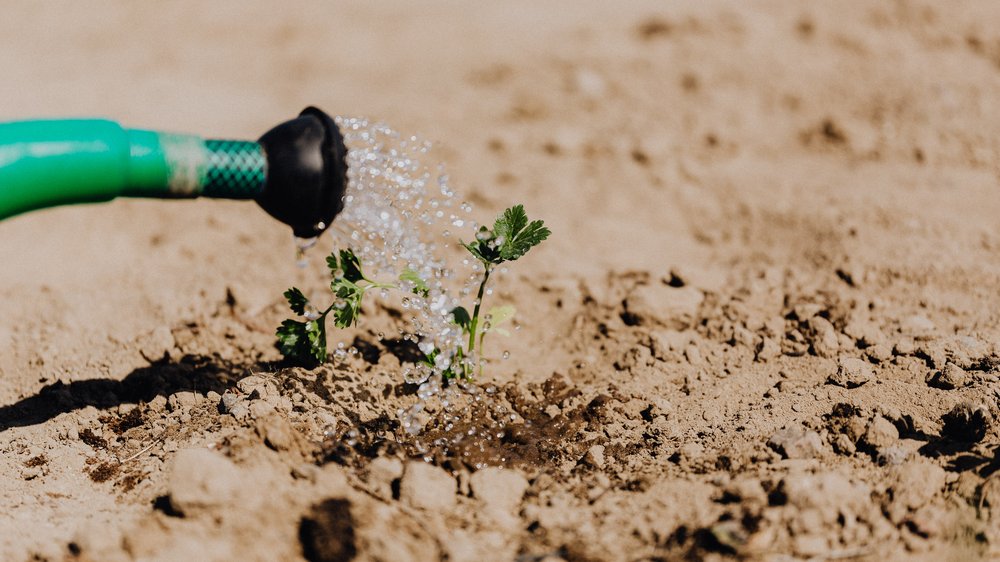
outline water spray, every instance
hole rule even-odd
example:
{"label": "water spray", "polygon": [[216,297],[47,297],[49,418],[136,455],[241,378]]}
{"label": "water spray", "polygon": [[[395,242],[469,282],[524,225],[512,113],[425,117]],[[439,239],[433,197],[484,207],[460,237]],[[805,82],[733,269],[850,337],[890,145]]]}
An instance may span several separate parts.
{"label": "water spray", "polygon": [[346,150],[341,133],[331,116],[310,106],[295,118],[275,126],[256,141],[207,139],[194,135],[125,128],[113,121],[94,119],[34,120],[0,124],[0,220],[26,212],[66,204],[104,202],[120,196],[152,198],[189,198],[204,197],[256,201],[268,214],[291,227],[298,238],[314,238],[323,232],[342,209],[347,180]]}

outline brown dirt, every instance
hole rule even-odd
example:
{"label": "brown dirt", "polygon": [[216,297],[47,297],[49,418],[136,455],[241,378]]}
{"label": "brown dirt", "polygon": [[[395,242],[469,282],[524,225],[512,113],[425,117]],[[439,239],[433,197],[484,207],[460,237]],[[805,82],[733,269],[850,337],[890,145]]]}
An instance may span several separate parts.
{"label": "brown dirt", "polygon": [[[0,521],[0,560],[437,559],[461,560],[850,559],[982,559],[1000,555],[1000,431],[995,420],[1000,392],[1000,199],[996,182],[1000,173],[1000,11],[995,2],[771,2],[622,3],[568,1],[472,4],[451,2],[242,3],[15,3],[0,23],[4,119],[51,115],[103,115],[141,126],[250,138],[311,103],[339,113],[368,115],[439,141],[453,180],[485,219],[511,202],[523,202],[556,233],[500,281],[494,298],[517,305],[523,327],[502,345],[514,353],[482,377],[482,399],[455,407],[460,440],[439,406],[419,440],[404,437],[395,413],[417,399],[397,375],[403,350],[363,329],[334,336],[364,352],[344,363],[307,370],[282,366],[272,340],[286,286],[311,282],[293,266],[290,232],[247,203],[130,201],[45,211],[0,223]],[[217,406],[226,392],[241,407],[223,415]]]}

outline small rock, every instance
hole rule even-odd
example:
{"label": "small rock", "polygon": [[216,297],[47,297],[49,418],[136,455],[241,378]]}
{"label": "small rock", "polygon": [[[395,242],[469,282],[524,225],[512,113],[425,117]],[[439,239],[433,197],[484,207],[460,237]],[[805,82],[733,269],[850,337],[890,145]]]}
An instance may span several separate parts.
{"label": "small rock", "polygon": [[148,402],[148,406],[150,410],[158,412],[164,410],[167,404],[167,398],[162,395],[158,395]]}
{"label": "small rock", "polygon": [[812,336],[811,341],[812,347],[816,354],[821,357],[835,357],[839,352],[840,346],[838,336],[833,324],[821,316],[813,316],[808,321],[809,330]]}
{"label": "small rock", "polygon": [[952,390],[964,386],[968,379],[968,375],[965,370],[953,363],[947,363],[943,370],[929,374],[926,381],[928,385],[937,388],[944,390]]}
{"label": "small rock", "polygon": [[218,409],[221,414],[229,414],[236,406],[242,402],[242,399],[233,392],[226,391],[221,397],[218,405]]}
{"label": "small rock", "polygon": [[899,466],[908,460],[911,456],[911,452],[903,446],[897,444],[882,448],[877,450],[875,458],[876,463],[882,466]]}
{"label": "small rock", "polygon": [[794,306],[793,311],[798,320],[805,323],[824,309],[821,305],[813,303],[804,303]]}
{"label": "small rock", "polygon": [[433,465],[418,461],[411,461],[406,464],[400,485],[400,499],[414,507],[431,511],[450,511],[456,504],[456,480],[442,469]]}
{"label": "small rock", "polygon": [[856,451],[856,444],[845,434],[838,434],[833,441],[833,448],[839,454],[848,456],[853,455]]}
{"label": "small rock", "polygon": [[691,331],[681,331],[666,329],[656,329],[650,333],[654,355],[661,360],[669,358],[672,351],[680,353],[691,343],[693,335]]}
{"label": "small rock", "polygon": [[291,468],[291,474],[295,479],[306,480],[310,482],[315,483],[321,470],[316,465],[308,462],[304,462],[296,465]]}
{"label": "small rock", "polygon": [[933,336],[936,329],[936,327],[930,319],[922,315],[913,315],[902,320],[900,324],[900,332],[905,335],[913,337],[917,339],[925,339]]}
{"label": "small rock", "polygon": [[917,344],[915,354],[929,360],[931,366],[939,370],[943,370],[946,365],[948,358],[948,352],[943,342],[939,339],[935,339],[928,341],[922,341]]}
{"label": "small rock", "polygon": [[904,513],[909,510],[915,510],[927,504],[946,484],[946,473],[944,469],[930,461],[919,458],[902,464],[895,471],[895,482],[892,486],[892,499],[895,516],[891,518],[898,523]]}
{"label": "small rock", "polygon": [[470,479],[470,486],[473,496],[481,500],[488,508],[513,514],[518,510],[524,495],[529,486],[527,479],[519,472],[509,469],[491,467],[474,472]]}
{"label": "small rock", "polygon": [[700,459],[704,453],[704,447],[700,444],[696,442],[690,442],[680,447],[678,451],[680,459],[687,462],[691,462]]}
{"label": "small rock", "polygon": [[865,355],[874,362],[879,363],[883,363],[889,361],[892,357],[892,349],[887,345],[883,343],[868,347],[865,351]]}
{"label": "small rock", "polygon": [[368,466],[368,482],[377,496],[387,499],[393,496],[392,486],[394,481],[402,477],[403,473],[403,464],[399,459],[391,457],[377,457]]}
{"label": "small rock", "polygon": [[254,399],[262,399],[267,401],[277,397],[279,393],[275,384],[270,378],[260,375],[250,375],[237,382],[236,386],[243,394]]}
{"label": "small rock", "polygon": [[759,479],[746,476],[741,476],[735,478],[725,486],[723,494],[737,498],[742,502],[760,505],[766,505],[768,501],[768,497]]}
{"label": "small rock", "polygon": [[696,345],[692,344],[685,349],[685,357],[691,365],[698,366],[703,363],[703,358],[701,353],[699,349]]}
{"label": "small rock", "polygon": [[769,337],[764,337],[758,346],[756,352],[757,361],[766,362],[781,356],[782,354],[781,345]]}
{"label": "small rock", "polygon": [[953,363],[965,370],[973,370],[979,367],[983,361],[990,353],[989,347],[985,342],[969,336],[953,336],[942,340],[942,346],[947,356],[948,361]]}
{"label": "small rock", "polygon": [[581,460],[584,463],[592,467],[599,469],[603,469],[605,464],[605,459],[604,455],[605,447],[602,445],[595,445],[590,447]]}
{"label": "small rock", "polygon": [[289,422],[288,420],[278,415],[268,415],[258,419],[255,428],[256,432],[266,445],[276,451],[286,451],[296,449],[299,439],[299,435]]}
{"label": "small rock", "polygon": [[261,400],[255,400],[250,402],[247,407],[252,418],[259,419],[266,417],[275,411],[274,405],[268,402]]}
{"label": "small rock", "polygon": [[205,449],[184,449],[177,452],[173,460],[167,488],[171,506],[177,511],[189,516],[223,506],[235,504],[239,501],[238,495],[243,484],[241,472],[230,460],[219,454]]}
{"label": "small rock", "polygon": [[175,411],[187,409],[197,404],[198,396],[196,393],[189,391],[182,391],[169,395],[167,402],[167,406],[170,411]]}
{"label": "small rock", "polygon": [[847,388],[856,388],[870,381],[873,377],[873,370],[871,364],[863,360],[855,358],[846,357],[839,359],[837,372],[829,377],[828,383]]}
{"label": "small rock", "polygon": [[856,341],[862,347],[867,348],[879,345],[884,345],[885,341],[885,337],[879,329],[873,324],[869,322],[859,322],[855,321],[847,324],[844,328],[844,333]]}
{"label": "small rock", "polygon": [[786,458],[791,459],[803,459],[821,456],[823,449],[822,441],[818,433],[811,431],[799,426],[794,426],[779,430],[772,435],[766,444]]}
{"label": "small rock", "polygon": [[913,355],[916,351],[916,344],[912,338],[903,338],[894,345],[893,353],[898,356],[906,356]]}
{"label": "small rock", "polygon": [[899,438],[899,434],[897,428],[888,420],[881,416],[875,416],[868,425],[866,432],[862,438],[862,442],[868,447],[874,451],[880,450],[896,444]]}
{"label": "small rock", "polygon": [[923,507],[918,510],[905,520],[907,526],[920,536],[932,538],[942,535],[949,526],[950,521],[946,511],[936,506],[932,505]]}
{"label": "small rock", "polygon": [[981,405],[975,406],[967,402],[961,402],[950,411],[942,416],[942,428],[941,435],[960,442],[977,442],[983,439],[987,433],[992,421],[992,417],[986,407]]}
{"label": "small rock", "polygon": [[160,326],[139,340],[140,351],[143,358],[150,362],[155,362],[166,358],[175,345],[175,341],[171,330],[165,326]]}
{"label": "small rock", "polygon": [[[821,518],[820,522],[832,525],[843,514],[859,513],[871,504],[871,490],[862,483],[852,483],[850,479],[838,472],[819,472],[814,474],[806,473],[792,473],[784,477],[777,487],[787,499],[787,503],[797,508],[802,512],[814,511]],[[824,528],[821,524],[817,528]]]}
{"label": "small rock", "polygon": [[626,311],[644,325],[661,325],[677,330],[682,330],[692,327],[697,317],[698,310],[704,299],[703,293],[691,287],[683,287],[677,288],[658,283],[653,285],[643,285],[635,288],[627,298],[625,304]]}
{"label": "small rock", "polygon": [[234,406],[229,413],[232,416],[236,419],[241,421],[246,419],[250,416],[250,411],[248,407],[243,401]]}
{"label": "small rock", "polygon": [[733,326],[732,343],[754,350],[757,350],[757,337],[751,330],[739,325]]}

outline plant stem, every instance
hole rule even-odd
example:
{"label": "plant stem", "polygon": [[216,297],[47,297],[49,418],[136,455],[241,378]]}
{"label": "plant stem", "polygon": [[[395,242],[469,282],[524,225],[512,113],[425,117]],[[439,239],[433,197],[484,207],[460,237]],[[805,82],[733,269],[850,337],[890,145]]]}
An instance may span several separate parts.
{"label": "plant stem", "polygon": [[488,264],[485,267],[485,271],[483,279],[479,287],[473,314],[470,325],[469,343],[468,346],[469,355],[471,355],[475,348],[475,336],[477,331],[479,316],[484,295],[485,287],[489,279],[491,270]]}

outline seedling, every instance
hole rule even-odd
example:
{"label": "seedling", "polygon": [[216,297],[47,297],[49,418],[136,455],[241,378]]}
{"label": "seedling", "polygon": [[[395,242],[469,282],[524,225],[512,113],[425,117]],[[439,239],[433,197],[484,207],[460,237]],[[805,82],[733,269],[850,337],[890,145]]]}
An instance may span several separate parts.
{"label": "seedling", "polygon": [[[506,210],[496,219],[492,228],[481,226],[472,242],[461,245],[485,266],[471,315],[462,305],[451,310],[452,320],[462,331],[465,346],[459,345],[448,360],[442,361],[442,350],[435,348],[424,354],[423,363],[428,367],[439,371],[445,379],[458,378],[471,379],[477,363],[476,354],[481,352],[485,335],[491,331],[503,332],[499,326],[512,319],[516,311],[512,306],[495,307],[481,317],[487,284],[495,267],[505,262],[516,261],[549,236],[550,232],[541,220],[529,221],[522,205],[517,205]],[[327,356],[326,339],[326,319],[332,315],[336,327],[345,328],[356,324],[365,292],[370,289],[399,289],[400,285],[377,282],[366,276],[359,259],[351,249],[332,253],[326,260],[332,277],[331,290],[336,300],[321,312],[313,306],[300,290],[293,287],[284,293],[291,310],[305,320],[285,320],[277,330],[278,346],[283,355],[290,360],[313,364],[325,362]],[[399,277],[400,283],[418,296],[427,297],[431,289],[416,271],[406,270]]]}

